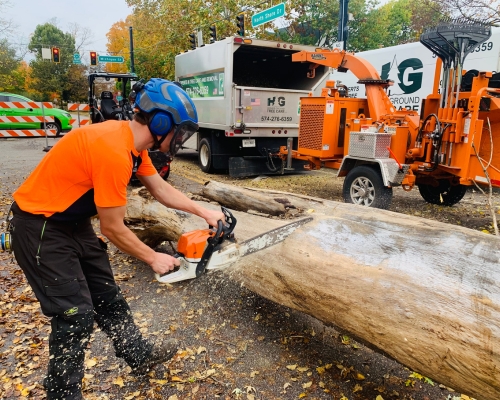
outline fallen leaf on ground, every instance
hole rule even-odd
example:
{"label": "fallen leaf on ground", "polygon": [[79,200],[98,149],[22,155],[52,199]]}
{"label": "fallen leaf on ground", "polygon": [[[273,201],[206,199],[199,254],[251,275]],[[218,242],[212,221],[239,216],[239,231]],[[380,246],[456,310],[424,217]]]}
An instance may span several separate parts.
{"label": "fallen leaf on ground", "polygon": [[118,377],[113,380],[113,384],[117,385],[121,387],[125,386],[124,385],[124,382],[122,377]]}

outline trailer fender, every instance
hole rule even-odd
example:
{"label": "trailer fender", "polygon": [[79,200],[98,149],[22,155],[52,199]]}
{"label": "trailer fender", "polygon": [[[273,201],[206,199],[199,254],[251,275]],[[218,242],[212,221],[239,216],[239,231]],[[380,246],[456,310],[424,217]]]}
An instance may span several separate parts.
{"label": "trailer fender", "polygon": [[349,156],[345,156],[339,169],[337,175],[338,177],[342,177],[346,176],[348,172],[357,166],[362,165],[376,165],[381,174],[383,180],[384,186],[388,187],[399,186],[409,169],[409,165],[404,164],[400,166],[393,158],[362,158]]}

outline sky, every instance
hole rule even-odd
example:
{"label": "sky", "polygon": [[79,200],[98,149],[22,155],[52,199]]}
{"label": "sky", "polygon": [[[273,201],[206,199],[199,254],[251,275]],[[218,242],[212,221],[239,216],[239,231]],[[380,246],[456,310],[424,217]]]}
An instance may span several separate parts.
{"label": "sky", "polygon": [[107,41],[106,34],[114,23],[124,19],[133,11],[127,5],[125,0],[8,0],[9,6],[3,9],[2,18],[8,20],[12,20],[16,28],[9,41],[17,44],[28,43],[30,35],[35,29],[37,25],[47,23],[56,17],[56,24],[63,32],[68,32],[72,23],[76,23],[82,27],[90,28],[93,34],[93,38],[85,48],[85,51],[96,51],[100,54],[106,54],[106,45]]}

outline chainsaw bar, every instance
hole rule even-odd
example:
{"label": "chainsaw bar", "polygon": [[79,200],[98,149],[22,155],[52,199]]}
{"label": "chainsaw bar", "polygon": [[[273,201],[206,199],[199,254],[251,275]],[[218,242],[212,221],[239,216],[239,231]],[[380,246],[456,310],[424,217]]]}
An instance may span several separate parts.
{"label": "chainsaw bar", "polygon": [[250,239],[246,240],[239,244],[240,250],[240,257],[248,255],[283,241],[285,239],[299,227],[313,220],[312,216],[285,225],[256,236]]}
{"label": "chainsaw bar", "polygon": [[263,233],[239,243],[232,243],[224,247],[213,253],[209,263],[205,269],[209,270],[225,268],[231,265],[240,258],[272,246],[283,241],[299,227],[313,220],[313,217],[307,217]]}

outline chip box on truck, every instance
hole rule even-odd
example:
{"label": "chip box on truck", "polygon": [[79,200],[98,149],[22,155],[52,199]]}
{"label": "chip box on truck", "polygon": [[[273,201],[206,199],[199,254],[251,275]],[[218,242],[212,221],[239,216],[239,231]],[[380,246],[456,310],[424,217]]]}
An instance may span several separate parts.
{"label": "chip box on truck", "polygon": [[300,98],[322,87],[329,74],[329,69],[322,66],[308,74],[308,64],[292,63],[290,55],[302,50],[313,51],[315,47],[239,37],[229,37],[177,55],[175,61],[175,77],[192,98],[197,108],[200,128],[196,138],[189,143],[199,152],[200,167],[203,171],[228,170],[231,176],[247,176],[270,173],[283,173],[281,159],[271,156],[279,151],[280,146],[286,146],[288,138],[293,138],[295,147],[297,143],[300,106]]}

